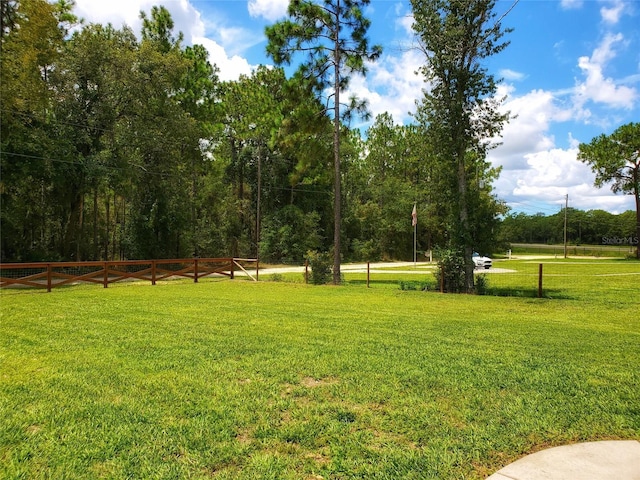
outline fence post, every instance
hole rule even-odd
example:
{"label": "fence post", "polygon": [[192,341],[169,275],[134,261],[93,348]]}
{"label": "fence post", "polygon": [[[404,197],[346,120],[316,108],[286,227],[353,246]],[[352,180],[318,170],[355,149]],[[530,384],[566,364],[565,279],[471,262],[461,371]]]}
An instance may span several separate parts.
{"label": "fence post", "polygon": [[538,298],[542,298],[543,290],[543,264],[541,263],[539,264],[538,285]]}
{"label": "fence post", "polygon": [[308,259],[305,259],[305,268],[304,272],[305,284],[308,284],[308,268],[309,262],[308,264]]}
{"label": "fence post", "polygon": [[48,263],[47,266],[47,292],[51,292],[52,286],[52,267],[50,263]]}
{"label": "fence post", "polygon": [[260,259],[256,258],[256,282],[260,281],[259,280],[259,260]]}
{"label": "fence post", "polygon": [[440,293],[444,293],[445,290],[444,285],[445,285],[444,278],[445,272],[445,268],[444,264],[442,265],[441,266],[440,285]]}
{"label": "fence post", "polygon": [[235,263],[235,262],[234,258],[231,258],[230,261],[230,279],[234,279]]}
{"label": "fence post", "polygon": [[369,288],[370,280],[370,262],[367,262],[367,288]]}
{"label": "fence post", "polygon": [[108,287],[108,262],[105,261],[103,264],[104,271],[103,280],[103,287],[106,288]]}
{"label": "fence post", "polygon": [[196,257],[194,260],[194,283],[198,283],[198,260]]}
{"label": "fence post", "polygon": [[156,260],[152,260],[151,269],[152,277],[151,282],[152,280],[152,285],[156,285]]}

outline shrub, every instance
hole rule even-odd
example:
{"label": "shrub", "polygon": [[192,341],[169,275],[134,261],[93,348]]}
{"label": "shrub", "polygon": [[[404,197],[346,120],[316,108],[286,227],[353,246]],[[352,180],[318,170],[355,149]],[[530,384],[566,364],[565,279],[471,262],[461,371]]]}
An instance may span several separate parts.
{"label": "shrub", "polygon": [[489,283],[489,282],[488,278],[486,274],[480,274],[476,276],[475,281],[475,290],[478,295],[483,295],[487,294]]}
{"label": "shrub", "polygon": [[399,284],[400,290],[407,291],[427,291],[429,288],[427,282],[409,281],[400,281]]}
{"label": "shrub", "polygon": [[[443,249],[436,253],[439,259],[437,269],[434,273],[437,282],[438,288],[443,280],[444,286],[444,291],[448,293],[460,293],[465,292],[465,265],[464,256],[461,251],[450,249]],[[444,273],[444,279],[441,277]]]}
{"label": "shrub", "polygon": [[307,254],[307,258],[311,269],[311,282],[316,285],[326,284],[330,282],[332,278],[332,255],[328,252],[309,251]]}

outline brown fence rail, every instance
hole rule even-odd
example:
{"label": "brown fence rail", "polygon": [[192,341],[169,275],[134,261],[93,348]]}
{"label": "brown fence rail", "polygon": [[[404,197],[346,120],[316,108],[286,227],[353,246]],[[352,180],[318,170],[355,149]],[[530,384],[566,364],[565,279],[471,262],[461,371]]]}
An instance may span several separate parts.
{"label": "brown fence rail", "polygon": [[[82,282],[100,284],[106,289],[110,283],[135,280],[148,281],[154,286],[157,281],[179,277],[192,279],[196,284],[200,278],[212,276],[225,276],[233,279],[236,269],[240,270],[253,280],[258,281],[258,261],[254,259],[222,258],[193,258],[187,259],[138,260],[124,261],[55,262],[23,263],[0,263],[0,288],[15,287],[23,287],[46,288],[49,293],[53,288]],[[249,273],[243,264],[255,263],[256,274],[254,276]]]}

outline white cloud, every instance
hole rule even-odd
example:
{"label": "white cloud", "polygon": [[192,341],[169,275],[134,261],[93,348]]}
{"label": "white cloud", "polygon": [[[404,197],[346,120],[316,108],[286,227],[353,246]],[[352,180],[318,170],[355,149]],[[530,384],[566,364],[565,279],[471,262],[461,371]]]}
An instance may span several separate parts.
{"label": "white cloud", "polygon": [[152,0],[140,0],[136,1],[124,0],[112,0],[108,2],[97,2],[94,0],[76,0],[75,13],[89,23],[100,23],[104,24],[109,23],[113,24],[115,28],[120,28],[125,25],[130,26],[137,35],[140,31],[141,22],[139,18],[140,11],[150,12],[151,7],[157,3]]}
{"label": "white cloud", "polygon": [[499,98],[507,96],[507,100],[503,106],[503,111],[509,111],[512,117],[509,123],[505,125],[501,135],[502,144],[492,151],[489,158],[495,164],[500,165],[507,170],[517,170],[526,168],[525,154],[547,150],[555,147],[555,139],[549,133],[551,123],[566,120],[570,113],[559,107],[552,92],[541,90],[534,90],[522,96],[514,96],[514,87],[502,84],[499,88],[497,94]]}
{"label": "white cloud", "polygon": [[496,189],[500,197],[505,199],[519,208],[528,207],[546,214],[554,213],[547,209],[535,207],[542,205],[551,205],[564,206],[565,195],[569,195],[569,205],[583,210],[602,209],[615,213],[619,213],[633,208],[630,196],[614,195],[605,187],[598,189],[593,186],[594,175],[587,165],[577,160],[577,148],[562,149],[553,148],[546,150],[526,155],[527,168],[522,170],[504,172],[496,184]]}
{"label": "white cloud", "polygon": [[530,208],[548,214],[553,212],[539,207],[543,205],[563,204],[564,195],[568,194],[574,207],[582,209],[602,208],[614,212],[620,212],[631,208],[628,197],[614,195],[605,188],[597,189],[593,186],[594,176],[587,164],[577,161],[578,141],[569,133],[567,137],[569,148],[565,149],[556,147],[556,139],[551,133],[554,124],[571,120],[575,111],[570,105],[565,107],[555,92],[536,89],[518,97],[513,86],[504,84],[499,87],[498,96],[508,96],[503,108],[515,116],[504,128],[502,134],[502,144],[490,153],[488,158],[493,165],[503,167],[500,177],[494,184],[496,194],[517,209]]}
{"label": "white cloud", "polygon": [[612,25],[617,24],[619,21],[626,8],[625,3],[621,0],[612,0],[610,7],[603,6],[600,10],[601,15],[603,22]]}
{"label": "white cloud", "polygon": [[216,38],[227,52],[232,55],[240,55],[251,47],[252,47],[264,41],[264,36],[261,31],[251,30],[245,28],[235,27],[229,27],[218,25],[213,27],[214,33]]}
{"label": "white cloud", "polygon": [[564,149],[552,149],[526,155],[526,159],[529,169],[529,174],[521,178],[518,182],[518,187],[514,193],[554,195],[557,199],[558,192],[565,191],[570,187],[581,185],[593,177],[589,167],[581,162],[577,161],[577,149]]}
{"label": "white cloud", "polygon": [[[131,27],[136,35],[140,34],[142,22],[139,17],[141,11],[149,14],[153,6],[159,5],[157,0],[111,0],[106,2],[91,0],[76,0],[75,13],[89,23],[113,24],[115,28],[120,28],[125,25]],[[174,33],[183,32],[188,44],[193,35],[202,35],[204,31],[204,24],[198,11],[186,0],[176,0],[168,3],[166,7],[171,14],[174,24]]]}
{"label": "white cloud", "polygon": [[354,94],[359,98],[364,98],[368,100],[373,119],[379,114],[387,112],[393,116],[395,122],[399,124],[406,124],[411,112],[415,112],[415,101],[422,96],[422,92],[426,85],[424,77],[415,73],[423,63],[422,55],[416,50],[407,50],[398,57],[384,56],[377,62],[369,65],[369,72],[366,79],[361,76],[354,76],[347,95]]}
{"label": "white cloud", "polygon": [[412,26],[414,22],[413,14],[408,13],[406,14],[398,14],[396,22],[396,27],[404,31],[408,35],[413,35],[413,30]]}
{"label": "white cloud", "polygon": [[577,109],[581,109],[588,102],[593,102],[603,104],[609,107],[631,109],[638,97],[638,92],[633,88],[618,84],[611,78],[605,77],[603,71],[609,61],[616,56],[614,46],[624,40],[623,34],[607,34],[600,45],[594,50],[591,57],[584,56],[579,58],[578,65],[586,77],[584,81],[576,85],[574,99]]}
{"label": "white cloud", "polygon": [[514,81],[518,81],[522,80],[526,78],[526,74],[509,69],[503,69],[499,71],[499,76],[505,79],[505,80]]}
{"label": "white cloud", "polygon": [[227,81],[237,80],[241,74],[249,75],[254,68],[250,65],[246,59],[237,55],[229,56],[224,48],[211,39],[205,38],[195,38],[193,42],[203,45],[209,53],[209,61],[220,69],[219,76],[220,80]]}
{"label": "white cloud", "polygon": [[583,0],[561,0],[561,8],[562,8],[566,10],[574,9],[578,9],[582,7],[583,5]]}
{"label": "white cloud", "polygon": [[289,0],[249,0],[248,7],[249,14],[253,17],[261,17],[272,22],[282,18],[287,13],[287,9],[289,4]]}

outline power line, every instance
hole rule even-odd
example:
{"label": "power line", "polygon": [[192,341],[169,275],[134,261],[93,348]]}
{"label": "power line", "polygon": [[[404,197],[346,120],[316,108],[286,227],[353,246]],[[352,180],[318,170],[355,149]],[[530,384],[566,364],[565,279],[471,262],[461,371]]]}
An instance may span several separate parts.
{"label": "power line", "polygon": [[508,10],[497,20],[496,25],[499,25],[502,20],[512,11],[519,2],[519,0],[514,0],[514,2]]}

